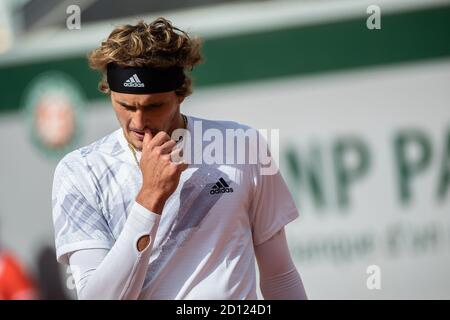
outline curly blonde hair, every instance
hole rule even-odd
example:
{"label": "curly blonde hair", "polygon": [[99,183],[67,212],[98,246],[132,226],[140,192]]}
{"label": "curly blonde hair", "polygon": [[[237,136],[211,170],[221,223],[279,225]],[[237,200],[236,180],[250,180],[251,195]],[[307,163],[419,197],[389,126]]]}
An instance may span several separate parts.
{"label": "curly blonde hair", "polygon": [[141,21],[134,25],[125,25],[116,27],[107,38],[107,40],[102,42],[100,47],[89,53],[88,57],[90,68],[102,72],[102,78],[99,84],[99,90],[104,93],[109,94],[110,90],[107,82],[106,71],[108,63],[113,62],[120,66],[129,66],[138,67],[145,66],[157,68],[165,68],[175,66],[182,67],[185,74],[185,80],[182,86],[174,91],[177,95],[185,97],[192,93],[192,79],[188,73],[192,70],[194,66],[202,62],[201,47],[201,40],[198,38],[190,38],[187,33],[173,26],[171,22],[161,16],[149,24]]}

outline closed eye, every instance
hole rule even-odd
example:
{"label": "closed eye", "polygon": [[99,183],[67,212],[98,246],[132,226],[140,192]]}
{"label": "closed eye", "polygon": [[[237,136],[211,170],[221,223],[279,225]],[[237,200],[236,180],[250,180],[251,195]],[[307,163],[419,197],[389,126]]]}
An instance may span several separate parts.
{"label": "closed eye", "polygon": [[152,104],[142,107],[147,110],[150,109],[155,109],[160,107],[163,106],[163,103],[154,103],[156,104]]}
{"label": "closed eye", "polygon": [[[154,103],[141,107],[146,110],[150,110],[153,109],[158,108],[164,105],[163,103]],[[120,102],[118,103],[124,108],[129,111],[136,111],[137,108],[134,106],[130,105]]]}
{"label": "closed eye", "polygon": [[122,104],[119,104],[128,111],[135,111],[136,109],[135,107]]}

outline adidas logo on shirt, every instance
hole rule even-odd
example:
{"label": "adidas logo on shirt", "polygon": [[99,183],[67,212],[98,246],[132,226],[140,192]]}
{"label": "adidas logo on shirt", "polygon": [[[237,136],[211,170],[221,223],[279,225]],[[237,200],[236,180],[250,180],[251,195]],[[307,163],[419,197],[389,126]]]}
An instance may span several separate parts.
{"label": "adidas logo on shirt", "polygon": [[126,87],[145,87],[144,82],[143,84],[135,73],[133,76],[132,76],[127,80],[122,84]]}
{"label": "adidas logo on shirt", "polygon": [[217,183],[213,186],[210,192],[211,196],[213,194],[225,193],[228,193],[233,192],[233,188],[229,187],[228,183],[222,178],[221,177]]}

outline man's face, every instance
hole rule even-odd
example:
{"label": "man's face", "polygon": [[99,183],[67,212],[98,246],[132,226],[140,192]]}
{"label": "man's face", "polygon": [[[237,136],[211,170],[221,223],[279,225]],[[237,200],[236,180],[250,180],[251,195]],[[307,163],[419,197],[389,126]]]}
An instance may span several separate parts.
{"label": "man's face", "polygon": [[180,113],[180,105],[184,98],[176,95],[174,91],[164,93],[144,94],[130,94],[114,92],[112,90],[111,95],[112,104],[118,120],[122,128],[127,141],[133,145],[138,150],[142,149],[144,134],[144,130],[148,128],[152,131],[153,136],[160,131],[164,131],[171,135],[172,131],[182,125],[182,119]]}

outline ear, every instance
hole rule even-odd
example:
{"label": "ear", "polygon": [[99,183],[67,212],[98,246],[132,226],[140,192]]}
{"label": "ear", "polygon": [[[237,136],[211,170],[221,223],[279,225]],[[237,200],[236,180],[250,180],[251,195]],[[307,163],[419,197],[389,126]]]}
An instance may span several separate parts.
{"label": "ear", "polygon": [[178,96],[177,94],[178,103],[180,104],[184,101],[185,97],[183,96]]}

